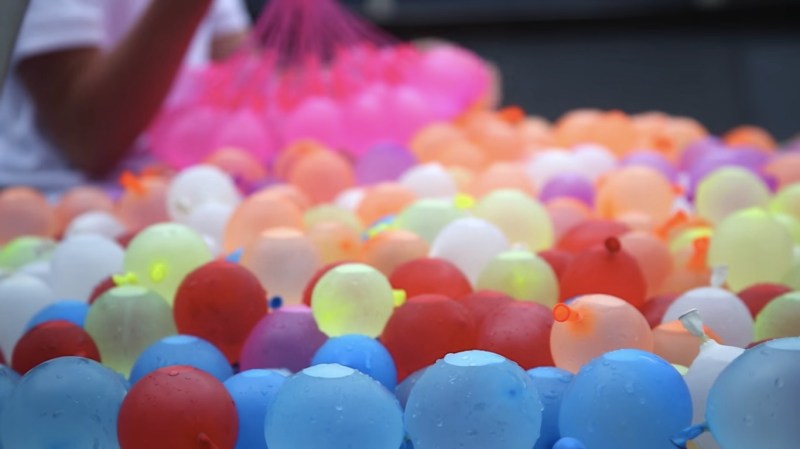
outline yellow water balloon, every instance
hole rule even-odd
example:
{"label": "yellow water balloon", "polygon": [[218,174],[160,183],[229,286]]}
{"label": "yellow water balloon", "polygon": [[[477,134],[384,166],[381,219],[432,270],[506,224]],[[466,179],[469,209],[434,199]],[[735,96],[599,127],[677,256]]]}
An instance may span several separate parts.
{"label": "yellow water balloon", "polygon": [[547,307],[551,307],[557,303],[559,295],[559,287],[557,278],[553,270],[545,260],[529,251],[520,249],[513,249],[497,255],[484,269],[477,280],[476,290],[488,290],[504,293],[518,300],[537,302]]}
{"label": "yellow water balloon", "polygon": [[701,181],[697,189],[695,203],[697,214],[706,221],[715,225],[734,212],[753,207],[766,207],[770,199],[770,192],[768,187],[760,178],[750,171],[739,167],[724,167],[712,172]]}
{"label": "yellow water balloon", "polygon": [[710,241],[708,256],[708,266],[724,266],[728,268],[727,283],[732,290],[738,291],[757,283],[780,283],[789,271],[793,261],[793,244],[791,236],[784,226],[765,210],[752,208],[736,212],[726,218],[720,223]]}
{"label": "yellow water balloon", "polygon": [[529,250],[536,252],[551,248],[554,243],[554,230],[552,221],[544,205],[519,190],[502,189],[494,191],[481,199],[473,210],[474,215],[495,225],[502,231],[511,244],[525,244]]}

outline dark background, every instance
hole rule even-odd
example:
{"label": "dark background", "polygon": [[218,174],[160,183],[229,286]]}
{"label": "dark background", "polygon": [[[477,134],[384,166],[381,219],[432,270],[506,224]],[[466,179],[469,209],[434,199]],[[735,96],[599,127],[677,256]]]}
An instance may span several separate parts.
{"label": "dark background", "polygon": [[[584,107],[622,110],[633,113],[654,110],[697,118],[716,134],[741,124],[753,124],[765,127],[779,139],[787,139],[800,133],[800,18],[800,0],[389,0],[343,1],[354,10],[380,24],[388,32],[403,39],[438,37],[461,44],[498,65],[503,76],[504,103],[522,105],[528,112],[554,119],[568,110]],[[247,0],[256,17],[265,0]]]}

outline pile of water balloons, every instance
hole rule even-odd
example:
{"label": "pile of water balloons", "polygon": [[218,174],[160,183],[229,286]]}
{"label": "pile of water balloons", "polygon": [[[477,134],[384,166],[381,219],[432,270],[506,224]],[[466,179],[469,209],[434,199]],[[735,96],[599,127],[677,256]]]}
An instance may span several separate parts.
{"label": "pile of water balloons", "polygon": [[472,52],[454,45],[416,45],[398,42],[359,20],[334,0],[272,0],[255,26],[249,44],[233,58],[222,63],[189,71],[179,78],[177,89],[150,132],[153,153],[173,167],[182,168],[200,162],[221,147],[238,147],[260,163],[272,162],[281,148],[299,138],[309,137],[352,156],[361,155],[377,143],[404,144],[422,127],[433,122],[453,119],[468,110],[493,101],[492,70]]}
{"label": "pile of water balloons", "polygon": [[515,108],[471,112],[454,121],[426,125],[405,144],[379,144],[351,160],[320,141],[300,140],[289,145],[269,164],[259,163],[248,149],[222,148],[201,164],[176,172],[153,168],[121,177],[119,191],[81,185],[51,204],[38,192],[21,187],[0,191],[0,368],[0,447],[341,449],[552,448],[624,449],[690,447],[733,449],[797,448],[800,383],[800,152],[779,148],[764,130],[744,126],[717,139],[692,120],[659,114],[627,115],[618,111],[575,111],[551,124]]}

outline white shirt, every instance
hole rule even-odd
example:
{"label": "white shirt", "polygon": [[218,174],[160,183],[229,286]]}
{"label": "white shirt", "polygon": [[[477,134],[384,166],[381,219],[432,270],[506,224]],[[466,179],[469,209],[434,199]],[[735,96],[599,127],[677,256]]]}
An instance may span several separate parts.
{"label": "white shirt", "polygon": [[[95,47],[107,50],[120,41],[141,16],[151,0],[31,0],[13,55],[9,76],[0,94],[0,188],[17,185],[25,185],[51,192],[56,192],[87,181],[78,171],[71,169],[53,144],[37,125],[35,105],[15,73],[15,68],[18,62],[32,56],[72,48]],[[197,66],[208,62],[211,43],[215,37],[244,30],[248,24],[248,18],[241,0],[215,0],[210,12],[198,30],[186,56],[185,66]]]}

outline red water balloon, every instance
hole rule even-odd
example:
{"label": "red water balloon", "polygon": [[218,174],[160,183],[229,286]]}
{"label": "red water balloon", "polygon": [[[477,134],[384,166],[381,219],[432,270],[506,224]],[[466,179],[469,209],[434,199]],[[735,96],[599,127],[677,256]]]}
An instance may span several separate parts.
{"label": "red water balloon", "polygon": [[512,297],[504,293],[486,290],[475,292],[460,298],[459,302],[467,308],[475,320],[476,326],[480,327],[485,319],[490,315],[507,304],[511,303],[515,301]]}
{"label": "red water balloon", "polygon": [[579,253],[602,243],[609,237],[618,237],[628,232],[629,228],[625,225],[616,221],[597,219],[586,221],[574,227],[563,236],[558,243],[557,247],[562,250],[574,253]]}
{"label": "red water balloon", "polygon": [[113,278],[113,276],[109,276],[102,281],[96,286],[95,286],[88,299],[88,304],[90,305],[94,303],[101,295],[108,291],[117,286]]}
{"label": "red water balloon", "polygon": [[124,248],[127,248],[130,242],[134,239],[140,230],[136,230],[134,231],[126,232],[115,239],[118,244]]}
{"label": "red water balloon", "polygon": [[561,279],[564,273],[569,265],[575,257],[573,253],[567,251],[556,249],[550,249],[537,254],[548,263],[556,275],[557,279]]}
{"label": "red water balloon", "polygon": [[784,294],[793,291],[790,287],[780,284],[775,284],[763,283],[753,285],[744,289],[738,293],[739,298],[743,301],[750,311],[753,318],[757,317],[758,313],[773,299]]}
{"label": "red water balloon", "polygon": [[380,339],[394,359],[398,372],[398,382],[419,369],[429,366],[447,354],[473,349],[475,345],[476,327],[475,321],[467,308],[459,302],[442,295],[423,295],[409,298],[401,307],[397,308],[389,320]]}
{"label": "red water balloon", "polygon": [[389,280],[393,288],[405,290],[407,297],[412,297],[427,294],[438,294],[453,298],[459,298],[472,292],[471,284],[464,274],[453,264],[447,260],[436,258],[423,258],[407,262],[397,267],[392,273]]}
{"label": "red water balloon", "polygon": [[679,295],[675,294],[667,294],[665,295],[659,295],[652,298],[648,299],[640,309],[640,310],[645,317],[649,325],[653,329],[660,325],[667,310]]}
{"label": "red water balloon", "polygon": [[233,400],[222,383],[208,373],[189,366],[168,366],[154,371],[138,381],[128,393],[121,406],[118,418],[118,435],[121,449],[234,449],[238,434],[238,416]]}
{"label": "red water balloon", "polygon": [[635,259],[622,248],[618,239],[614,237],[607,238],[604,244],[582,252],[576,256],[563,275],[560,281],[561,300],[564,301],[577,296],[589,294],[605,294],[621,298],[639,309],[644,303],[646,298],[647,288],[643,275]]}
{"label": "red water balloon", "polygon": [[43,362],[59,357],[74,356],[100,361],[100,355],[97,347],[91,336],[81,327],[68,321],[56,320],[42,323],[29,330],[17,343],[14,349],[11,360],[11,366],[18,374],[23,375]]}
{"label": "red water balloon", "polygon": [[202,266],[187,275],[177,290],[173,311],[178,333],[198,336],[214,344],[234,364],[238,359],[243,345],[251,330],[267,312],[267,294],[257,277],[243,266],[225,261],[213,261]]}
{"label": "red water balloon", "polygon": [[484,320],[479,329],[477,340],[477,349],[494,352],[514,361],[526,370],[542,366],[554,366],[550,348],[550,335],[554,320],[550,309],[540,304],[533,302],[513,301],[502,306]]}

